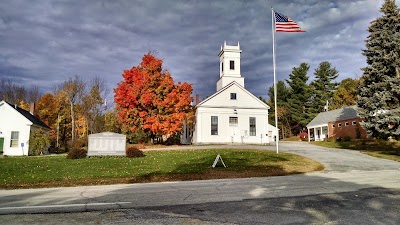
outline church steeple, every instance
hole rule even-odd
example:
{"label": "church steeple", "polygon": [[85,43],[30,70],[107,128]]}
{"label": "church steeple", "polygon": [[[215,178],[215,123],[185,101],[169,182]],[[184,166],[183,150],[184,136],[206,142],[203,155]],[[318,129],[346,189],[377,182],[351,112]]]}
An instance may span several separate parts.
{"label": "church steeple", "polygon": [[240,56],[241,52],[239,43],[239,41],[237,46],[233,46],[227,45],[225,40],[223,48],[221,45],[221,49],[218,55],[220,58],[220,78],[217,83],[217,91],[233,81],[235,81],[244,87],[244,79],[241,75],[240,70]]}

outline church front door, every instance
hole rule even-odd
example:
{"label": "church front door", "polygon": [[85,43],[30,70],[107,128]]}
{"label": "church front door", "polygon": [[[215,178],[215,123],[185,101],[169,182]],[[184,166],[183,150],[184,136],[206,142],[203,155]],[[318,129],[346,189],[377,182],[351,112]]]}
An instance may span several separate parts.
{"label": "church front door", "polygon": [[231,143],[240,143],[240,134],[238,126],[231,126],[229,127],[230,129],[230,133]]}

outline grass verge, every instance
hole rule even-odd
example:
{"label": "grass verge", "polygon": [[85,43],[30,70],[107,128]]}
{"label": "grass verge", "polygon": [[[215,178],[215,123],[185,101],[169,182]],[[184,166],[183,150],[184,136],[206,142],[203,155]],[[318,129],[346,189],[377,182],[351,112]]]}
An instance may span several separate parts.
{"label": "grass verge", "polygon": [[[224,149],[216,150],[192,150],[170,151],[147,151],[145,157],[136,158],[116,157],[93,157],[74,160],[70,160],[63,156],[14,157],[8,157],[0,158],[0,188],[4,189],[50,187],[105,184],[151,182],[168,181],[213,179],[275,176],[304,173],[314,171],[323,170],[323,165],[313,160],[296,155],[284,153],[277,154],[271,151]],[[220,167],[210,168],[217,154],[222,156],[227,168]]]}
{"label": "grass verge", "polygon": [[312,144],[324,147],[332,148],[347,149],[354,150],[358,150],[365,154],[376,157],[383,158],[400,162],[400,142],[394,142],[379,140],[352,140],[354,141],[349,141],[323,142],[325,141],[317,142],[311,142]]}

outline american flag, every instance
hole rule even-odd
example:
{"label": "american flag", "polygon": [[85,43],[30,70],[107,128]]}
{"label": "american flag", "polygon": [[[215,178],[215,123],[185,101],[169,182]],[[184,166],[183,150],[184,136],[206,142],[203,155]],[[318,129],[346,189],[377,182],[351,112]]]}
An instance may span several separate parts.
{"label": "american flag", "polygon": [[277,12],[274,12],[275,18],[275,28],[276,32],[306,32],[303,30],[297,25],[297,23],[293,21],[293,20],[286,16]]}

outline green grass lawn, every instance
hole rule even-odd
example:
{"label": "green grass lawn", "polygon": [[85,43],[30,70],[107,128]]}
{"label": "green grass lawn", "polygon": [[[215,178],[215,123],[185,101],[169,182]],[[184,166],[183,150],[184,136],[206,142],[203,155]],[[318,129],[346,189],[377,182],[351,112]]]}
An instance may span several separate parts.
{"label": "green grass lawn", "polygon": [[376,157],[378,157],[396,161],[400,162],[400,142],[393,142],[378,140],[354,140],[352,141],[345,141],[327,142],[323,141],[319,142],[310,142],[313,144],[324,147],[344,149],[359,150],[366,154]]}
{"label": "green grass lawn", "polygon": [[[67,159],[65,155],[28,157],[6,157],[0,158],[0,188],[6,189],[21,188],[67,186],[122,183],[148,182],[182,180],[213,179],[243,177],[274,176],[309,172],[324,169],[321,164],[312,160],[296,155],[283,153],[277,154],[270,151],[246,150],[218,149],[220,150],[192,150],[170,151],[145,151],[145,157],[136,158],[116,157],[93,157],[73,160]],[[219,163],[217,168],[210,168],[217,154],[221,155],[227,167],[223,168]]]}

